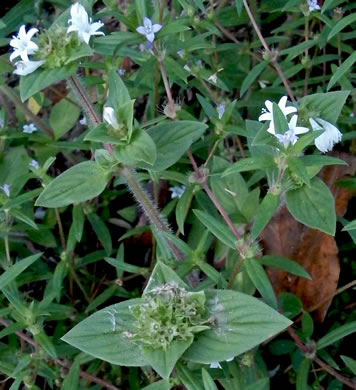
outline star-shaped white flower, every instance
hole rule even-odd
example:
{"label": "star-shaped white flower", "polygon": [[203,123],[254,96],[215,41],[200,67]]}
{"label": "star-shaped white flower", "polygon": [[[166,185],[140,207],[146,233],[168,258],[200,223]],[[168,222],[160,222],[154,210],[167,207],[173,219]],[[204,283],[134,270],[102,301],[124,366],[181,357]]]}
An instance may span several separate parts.
{"label": "star-shaped white flower", "polygon": [[[257,120],[262,121],[270,121],[270,125],[267,131],[272,134],[275,134],[275,130],[273,118],[273,102],[269,100],[265,100],[265,105],[267,109],[262,109],[262,113]],[[296,108],[292,106],[286,106],[287,100],[287,96],[283,96],[278,103],[278,105],[285,117],[290,114],[298,111]]]}
{"label": "star-shaped white flower", "polygon": [[39,169],[39,163],[35,160],[33,158],[29,164],[29,166],[33,167],[35,170]]}
{"label": "star-shaped white flower", "polygon": [[225,104],[220,104],[217,106],[218,118],[221,119],[222,119],[223,116],[225,112]]}
{"label": "star-shaped white flower", "polygon": [[177,198],[181,198],[186,188],[184,185],[182,186],[177,186],[169,187],[169,191],[171,191],[171,197],[172,199]]}
{"label": "star-shaped white flower", "polygon": [[309,120],[313,130],[325,130],[320,136],[315,139],[315,146],[323,153],[325,153],[332,150],[335,143],[340,142],[342,137],[342,133],[331,123],[320,118],[310,118]]}
{"label": "star-shaped white flower", "polygon": [[144,35],[145,35],[147,40],[152,43],[154,40],[155,36],[154,34],[161,30],[162,26],[161,24],[152,24],[152,22],[149,18],[145,17],[143,23],[143,25],[136,28],[136,30],[139,34]]}
{"label": "star-shaped white flower", "polygon": [[12,61],[19,56],[20,56],[23,61],[29,61],[28,55],[34,54],[38,49],[38,45],[31,41],[32,37],[38,32],[38,29],[32,28],[26,33],[25,25],[22,25],[19,30],[18,35],[13,37],[10,42],[10,44],[14,49],[10,56],[10,61]]}
{"label": "star-shaped white flower", "polygon": [[111,126],[115,129],[117,130],[119,129],[119,125],[116,118],[114,110],[112,107],[104,107],[103,114],[103,119]]}
{"label": "star-shaped white flower", "polygon": [[92,19],[88,17],[88,15],[84,7],[80,3],[76,3],[70,8],[71,19],[69,19],[68,23],[71,24],[67,29],[67,33],[74,31],[76,31],[78,35],[79,40],[89,44],[90,37],[93,35],[106,35],[102,32],[98,30],[104,25],[101,21],[92,23]]}
{"label": "star-shaped white flower", "polygon": [[45,62],[44,60],[38,61],[32,61],[28,60],[30,61],[19,61],[15,63],[16,68],[13,73],[21,76],[24,76],[29,74],[33,72],[38,68]]}
{"label": "star-shaped white flower", "polygon": [[0,186],[0,189],[5,193],[7,197],[10,197],[10,185],[6,184],[2,185],[4,186]]}
{"label": "star-shaped white flower", "polygon": [[289,127],[287,131],[283,134],[274,134],[275,136],[281,144],[283,144],[286,149],[290,144],[293,145],[297,142],[298,138],[297,135],[302,134],[303,134],[309,131],[309,128],[297,126],[298,115],[293,115],[288,125]]}
{"label": "star-shaped white flower", "polygon": [[307,0],[308,5],[309,9],[309,12],[311,12],[315,10],[320,10],[320,6],[318,4],[317,0]]}
{"label": "star-shaped white flower", "polygon": [[32,123],[28,124],[30,125],[24,125],[23,128],[23,132],[26,133],[31,134],[36,131],[37,131],[37,130],[36,126]]}

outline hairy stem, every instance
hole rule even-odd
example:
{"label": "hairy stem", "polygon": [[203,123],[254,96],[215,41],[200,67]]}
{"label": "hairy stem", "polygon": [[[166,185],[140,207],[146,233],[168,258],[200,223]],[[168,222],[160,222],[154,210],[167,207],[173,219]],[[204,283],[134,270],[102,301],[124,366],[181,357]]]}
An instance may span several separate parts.
{"label": "hairy stem", "polygon": [[9,98],[15,105],[17,109],[18,109],[25,115],[34,123],[36,127],[42,131],[49,137],[53,139],[54,139],[54,134],[51,128],[46,124],[36,115],[30,110],[28,108],[20,99],[14,91],[6,85],[0,85],[0,92],[1,92]]}

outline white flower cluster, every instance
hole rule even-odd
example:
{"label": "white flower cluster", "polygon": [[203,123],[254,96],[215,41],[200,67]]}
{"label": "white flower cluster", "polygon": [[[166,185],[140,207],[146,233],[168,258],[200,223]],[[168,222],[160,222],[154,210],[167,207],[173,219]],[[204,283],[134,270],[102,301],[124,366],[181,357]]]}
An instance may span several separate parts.
{"label": "white flower cluster", "polygon": [[320,10],[320,6],[318,4],[317,0],[307,0],[308,8],[309,8],[309,12],[311,12],[315,10]]}
{"label": "white flower cluster", "polygon": [[[10,61],[13,61],[16,57],[21,57],[21,61],[17,61],[15,64],[16,68],[14,73],[23,76],[27,75],[33,72],[45,62],[44,60],[38,61],[31,61],[28,56],[36,53],[39,49],[37,44],[31,40],[38,31],[38,28],[31,28],[27,33],[24,25],[22,25],[19,30],[18,35],[13,37],[10,42],[10,46],[14,48],[14,49],[10,56]],[[67,34],[74,31],[77,32],[79,40],[88,44],[89,40],[92,35],[104,35],[104,32],[96,31],[103,26],[103,22],[98,22],[92,23],[92,19],[88,17],[88,15],[84,7],[80,3],[75,3],[70,10],[71,18],[68,22],[70,25],[67,30]]]}
{"label": "white flower cluster", "polygon": [[[289,128],[284,134],[279,134],[275,132],[275,128],[273,116],[273,103],[269,99],[265,103],[266,109],[262,109],[262,113],[259,118],[259,121],[271,121],[267,131],[275,136],[282,145],[286,148],[290,145],[294,145],[298,139],[298,135],[303,134],[309,131],[309,128],[297,126],[298,117],[296,114],[292,116],[288,124]],[[309,121],[313,131],[320,130],[325,130],[322,134],[315,139],[315,146],[323,153],[331,151],[335,143],[340,142],[342,135],[340,131],[332,124],[320,118],[310,118]],[[287,119],[287,115],[298,112],[296,108],[292,106],[286,106],[287,101],[287,97],[283,96],[279,101],[278,106]]]}

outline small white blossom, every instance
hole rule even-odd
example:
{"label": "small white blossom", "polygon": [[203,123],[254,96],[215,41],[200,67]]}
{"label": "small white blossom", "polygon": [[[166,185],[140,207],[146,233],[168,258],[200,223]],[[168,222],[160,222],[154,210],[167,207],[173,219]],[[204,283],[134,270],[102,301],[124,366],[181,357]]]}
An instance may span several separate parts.
{"label": "small white blossom", "polygon": [[152,43],[154,41],[155,37],[155,33],[159,32],[161,30],[162,26],[161,24],[152,24],[152,22],[149,18],[145,17],[143,23],[143,25],[136,28],[136,30],[139,34],[144,35],[145,35],[147,40]]}
{"label": "small white blossom", "polygon": [[37,219],[43,219],[46,213],[46,209],[42,208],[39,207],[38,209],[37,207],[34,213],[34,217]]}
{"label": "small white blossom", "polygon": [[39,163],[35,160],[33,159],[29,164],[29,165],[37,170],[38,168],[39,170]]}
{"label": "small white blossom", "polygon": [[5,123],[3,119],[1,117],[0,120],[0,128],[4,128],[4,123]]}
{"label": "small white blossom", "polygon": [[320,6],[318,4],[317,0],[307,0],[308,8],[309,8],[309,12],[311,12],[315,10],[320,10]]}
{"label": "small white blossom", "polygon": [[182,186],[177,186],[169,187],[169,191],[171,191],[171,198],[181,198],[186,188],[184,185]]}
{"label": "small white blossom", "polygon": [[216,74],[211,74],[213,75],[209,76],[208,81],[209,81],[215,84],[217,83],[217,74],[215,73]]}
{"label": "small white blossom", "polygon": [[31,134],[36,131],[37,131],[37,130],[36,126],[32,123],[28,124],[30,125],[24,125],[23,128],[23,132],[26,133]]}
{"label": "small white blossom", "polygon": [[85,116],[83,116],[79,121],[80,124],[84,126],[88,125],[87,124],[87,120]]}
{"label": "small white blossom", "polygon": [[18,35],[13,37],[10,42],[10,44],[14,49],[10,56],[10,61],[20,56],[22,60],[26,62],[29,61],[28,55],[34,54],[38,49],[38,45],[31,41],[33,35],[37,33],[39,29],[31,28],[26,34],[25,25],[22,25],[19,30]]}
{"label": "small white blossom", "polygon": [[0,189],[5,193],[7,197],[10,197],[10,186],[7,184],[2,185],[4,186],[0,186]]}
{"label": "small white blossom", "polygon": [[[265,100],[265,105],[267,109],[262,109],[262,113],[258,119],[260,121],[270,121],[270,125],[267,131],[271,133],[271,134],[275,134],[275,130],[273,118],[273,102],[269,100]],[[298,111],[295,107],[291,106],[286,107],[287,100],[287,96],[283,96],[278,103],[278,105],[285,117],[290,114],[296,112]]]}
{"label": "small white blossom", "polygon": [[198,68],[203,68],[203,66],[202,59],[201,61],[200,59],[196,61],[196,66],[200,67]]}
{"label": "small white blossom", "polygon": [[121,68],[118,68],[117,72],[119,76],[123,76],[126,72],[126,70],[120,67]]}
{"label": "small white blossom", "polygon": [[191,72],[191,69],[188,64],[185,64],[183,68],[184,68],[184,70],[188,71],[186,72]]}
{"label": "small white blossom", "polygon": [[70,8],[71,19],[69,19],[68,23],[71,24],[67,29],[67,33],[74,31],[76,31],[78,35],[79,40],[89,44],[90,37],[93,35],[106,35],[102,32],[98,31],[104,24],[101,21],[92,23],[92,18],[89,18],[87,13],[84,7],[80,3],[76,3]]}
{"label": "small white blossom", "polygon": [[217,368],[222,369],[222,368],[219,362],[213,362],[210,364],[210,368],[216,369]]}
{"label": "small white blossom", "polygon": [[19,61],[15,63],[16,68],[14,72],[14,73],[18,75],[23,76],[27,75],[33,72],[42,65],[45,61],[43,60],[39,61]]}
{"label": "small white blossom", "polygon": [[112,107],[104,107],[103,115],[103,119],[111,126],[115,129],[117,130],[119,129],[119,125],[116,118],[114,110]]}
{"label": "small white blossom", "polygon": [[325,130],[320,136],[315,139],[315,146],[323,153],[325,153],[332,150],[335,143],[340,142],[342,137],[342,133],[331,123],[320,118],[310,118],[309,120],[313,130]]}
{"label": "small white blossom", "polygon": [[184,56],[184,51],[181,49],[177,51],[177,55],[181,58],[185,57]]}
{"label": "small white blossom", "polygon": [[218,118],[221,119],[222,119],[223,116],[225,112],[225,108],[226,108],[224,104],[220,104],[217,106]]}
{"label": "small white blossom", "polygon": [[293,145],[297,142],[298,138],[297,135],[302,134],[303,134],[309,131],[309,128],[297,126],[298,115],[293,115],[289,123],[289,127],[287,131],[283,134],[274,134],[275,136],[281,144],[283,144],[286,149],[290,144]]}

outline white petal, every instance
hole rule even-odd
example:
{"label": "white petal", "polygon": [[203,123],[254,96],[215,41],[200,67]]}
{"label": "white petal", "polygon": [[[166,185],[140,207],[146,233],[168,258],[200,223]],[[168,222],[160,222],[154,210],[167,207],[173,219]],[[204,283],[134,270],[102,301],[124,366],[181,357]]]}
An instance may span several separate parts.
{"label": "white petal", "polygon": [[104,107],[103,114],[103,119],[110,125],[114,128],[117,129],[119,129],[119,125],[116,118],[114,109],[111,107]]}
{"label": "white petal", "polygon": [[153,32],[156,33],[161,30],[162,26],[163,25],[157,24],[153,24]]}
{"label": "white petal", "polygon": [[22,61],[20,61],[15,63],[16,68],[14,72],[16,74],[23,76],[27,75],[33,72],[42,65],[45,61],[26,61],[28,62]]}
{"label": "white petal", "polygon": [[20,55],[21,59],[26,62],[30,62],[29,61],[28,55],[26,51],[23,51]]}
{"label": "white petal", "polygon": [[285,114],[283,115],[288,115],[292,113],[297,112],[297,109],[295,107],[291,106],[287,107],[286,107],[281,111]]}
{"label": "white petal", "polygon": [[20,54],[21,53],[17,50],[14,50],[11,54],[9,59],[11,60],[9,61],[13,61],[13,59],[17,58]]}
{"label": "white petal", "polygon": [[105,25],[103,23],[99,21],[99,22],[92,23],[90,26],[90,31],[91,35],[98,34],[100,34],[104,35],[104,33],[102,32],[98,32],[96,31]]}
{"label": "white petal", "polygon": [[297,123],[298,116],[297,115],[293,115],[291,119],[290,120],[289,124],[289,128],[295,128]]}
{"label": "white petal", "polygon": [[39,30],[36,28],[31,28],[27,33],[27,37],[25,37],[29,40],[31,40],[34,34],[35,35]]}
{"label": "white petal", "polygon": [[152,28],[152,23],[150,19],[146,17],[145,16],[143,23],[144,27],[150,29]]}
{"label": "white petal", "polygon": [[142,26],[140,26],[136,28],[136,31],[141,34],[144,35],[146,34],[145,28]]}
{"label": "white petal", "polygon": [[322,128],[313,118],[309,118],[309,121],[312,127],[313,131],[318,130],[322,130]]}
{"label": "white petal", "polygon": [[294,130],[295,134],[303,134],[309,132],[309,128],[303,127],[294,127]]}
{"label": "white petal", "polygon": [[284,96],[279,100],[278,105],[282,112],[283,112],[284,108],[285,110],[287,100],[287,96]]}
{"label": "white petal", "polygon": [[18,39],[22,40],[26,40],[26,34],[25,25],[22,25],[19,30],[18,35]]}
{"label": "white petal", "polygon": [[270,113],[272,113],[273,107],[273,102],[269,100],[266,100],[265,103],[265,105]]}
{"label": "white petal", "polygon": [[153,42],[155,37],[154,33],[149,33],[151,34],[146,34],[146,37],[148,41],[152,43]]}
{"label": "white petal", "polygon": [[68,27],[67,32],[68,33],[76,31],[78,31],[78,27],[74,25],[72,25]]}
{"label": "white petal", "polygon": [[20,40],[16,37],[14,35],[13,40],[12,38],[9,44],[11,46],[15,48],[19,48],[20,44],[21,44]]}
{"label": "white petal", "polygon": [[273,118],[271,113],[270,112],[266,112],[266,113],[261,114],[258,119],[259,121],[263,121],[272,120],[272,118]]}

